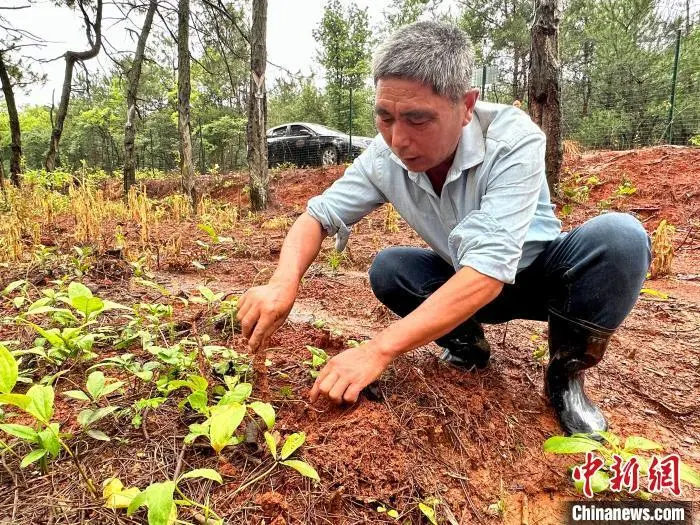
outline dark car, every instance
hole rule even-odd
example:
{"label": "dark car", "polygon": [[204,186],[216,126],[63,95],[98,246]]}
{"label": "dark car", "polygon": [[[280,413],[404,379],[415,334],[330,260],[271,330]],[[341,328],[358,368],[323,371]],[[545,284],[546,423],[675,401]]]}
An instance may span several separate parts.
{"label": "dark car", "polygon": [[350,136],[339,131],[317,124],[296,122],[278,126],[270,129],[267,134],[268,159],[270,167],[287,162],[302,166],[320,165],[325,166],[334,165],[344,161],[350,161],[357,157],[371,142],[372,138],[356,136]]}

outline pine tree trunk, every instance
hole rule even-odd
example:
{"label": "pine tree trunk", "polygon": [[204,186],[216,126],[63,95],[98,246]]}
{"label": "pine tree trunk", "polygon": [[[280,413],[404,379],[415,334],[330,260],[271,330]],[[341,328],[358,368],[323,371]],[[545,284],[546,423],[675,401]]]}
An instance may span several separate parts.
{"label": "pine tree trunk", "polygon": [[269,180],[266,135],[266,98],[265,83],[267,0],[253,0],[253,16],[250,40],[251,54],[251,73],[247,128],[248,150],[247,157],[250,174],[250,191],[251,209],[256,210],[262,210],[267,208],[269,199]]}
{"label": "pine tree trunk", "polygon": [[103,0],[97,0],[95,23],[91,22],[83,4],[84,0],[78,0],[78,5],[82,12],[85,23],[88,28],[88,39],[91,45],[90,49],[82,52],[67,51],[65,55],[65,70],[61,98],[55,123],[52,131],[49,148],[45,161],[45,167],[47,171],[53,171],[56,167],[59,144],[68,110],[72,86],[72,76],[75,63],[84,61],[96,57],[100,50],[102,37],[101,29]]}
{"label": "pine tree trunk", "polygon": [[190,75],[189,30],[189,18],[190,4],[189,0],[179,0],[178,5],[178,128],[180,139],[180,162],[182,191],[187,197],[193,210],[196,209],[197,203],[191,136],[190,107],[190,94],[191,90]]}
{"label": "pine tree trunk", "polygon": [[546,135],[547,139],[545,158],[547,181],[552,194],[557,191],[562,161],[562,144],[560,72],[558,41],[559,24],[561,12],[561,0],[535,0],[535,18],[531,31],[532,38],[529,83],[529,110],[532,120],[539,125]]}
{"label": "pine tree trunk", "polygon": [[21,160],[22,153],[21,144],[21,129],[12,86],[11,82],[2,53],[0,53],[0,81],[7,106],[11,140],[10,177],[12,183],[18,187],[20,186]]}
{"label": "pine tree trunk", "polygon": [[135,150],[136,128],[136,110],[137,96],[146,44],[151,29],[152,23],[157,6],[157,0],[150,0],[149,5],[138,41],[132,66],[128,76],[127,101],[127,118],[124,135],[124,197],[128,194],[130,187],[136,182],[135,175],[136,167]]}

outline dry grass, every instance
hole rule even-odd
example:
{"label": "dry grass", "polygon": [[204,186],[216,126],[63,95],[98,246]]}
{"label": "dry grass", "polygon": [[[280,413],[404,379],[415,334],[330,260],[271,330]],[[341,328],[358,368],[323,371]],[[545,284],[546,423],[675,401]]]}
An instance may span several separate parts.
{"label": "dry grass", "polygon": [[392,204],[388,204],[384,224],[384,228],[385,232],[390,233],[399,233],[399,222],[400,216]]}
{"label": "dry grass", "polygon": [[562,144],[564,156],[580,156],[583,151],[581,144],[576,141],[572,140],[564,140]]}
{"label": "dry grass", "polygon": [[674,255],[673,238],[675,231],[675,227],[667,222],[663,219],[652,235],[652,252],[651,277],[655,278],[669,274]]}

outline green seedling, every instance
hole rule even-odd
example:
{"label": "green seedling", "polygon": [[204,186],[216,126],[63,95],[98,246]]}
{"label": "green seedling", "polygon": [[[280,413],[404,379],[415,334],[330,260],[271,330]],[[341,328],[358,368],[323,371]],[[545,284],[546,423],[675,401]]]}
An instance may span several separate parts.
{"label": "green seedling", "polygon": [[418,507],[421,512],[428,520],[432,525],[438,525],[436,510],[437,506],[441,503],[440,499],[434,497],[430,497],[421,502],[418,505]]}
{"label": "green seedling", "polygon": [[535,347],[532,353],[532,356],[535,361],[541,364],[547,363],[549,359],[549,349],[547,341],[543,340],[539,334],[533,334],[530,336],[530,340]]}
{"label": "green seedling", "polygon": [[94,408],[88,408],[81,411],[78,416],[78,421],[84,432],[92,438],[104,441],[109,441],[110,439],[104,432],[93,429],[93,425],[116,411],[119,407],[113,406],[99,407],[98,402],[106,398],[112,393],[118,390],[124,385],[124,381],[110,380],[109,382],[101,371],[94,371],[88,377],[85,390],[71,390],[64,392],[65,396],[79,401],[91,403]]}
{"label": "green seedling", "polygon": [[88,247],[77,247],[73,247],[75,255],[70,258],[70,263],[72,264],[75,275],[80,278],[86,275],[92,267],[92,249]]}
{"label": "green seedling", "polygon": [[32,254],[35,261],[40,267],[40,268],[44,269],[55,256],[56,248],[52,247],[47,247],[41,244],[34,246]]}
{"label": "green seedling", "polygon": [[134,414],[131,422],[135,429],[139,429],[143,421],[143,411],[147,409],[155,409],[162,405],[167,399],[166,397],[155,397],[153,398],[140,399],[133,403],[132,410]]}
{"label": "green seedling", "polygon": [[203,354],[211,364],[215,373],[222,376],[232,373],[237,374],[247,374],[251,369],[250,359],[246,354],[242,354],[230,348],[218,345],[205,345],[202,349]]}
{"label": "green seedling", "polygon": [[197,224],[198,228],[206,233],[209,237],[211,244],[216,245],[231,243],[233,242],[233,238],[219,236],[215,228],[210,224]]}
{"label": "green seedling", "polygon": [[620,186],[616,189],[615,194],[618,197],[624,197],[632,195],[636,193],[637,189],[631,181],[626,177],[624,177]]}
{"label": "green seedling", "polygon": [[176,523],[186,523],[178,520],[178,507],[194,507],[201,510],[203,514],[203,523],[223,525],[223,519],[207,506],[196,502],[188,498],[182,491],[179,485],[187,479],[208,479],[221,484],[223,480],[218,472],[212,469],[196,469],[180,475],[175,481],[169,481],[153,483],[142,491],[136,487],[124,488],[123,483],[117,478],[108,478],[103,483],[103,497],[105,501],[105,507],[115,509],[127,509],[127,516],[130,517],[143,506],[148,507],[147,518],[149,525],[170,525]]}
{"label": "green seedling", "polygon": [[225,376],[228,389],[215,406],[208,407],[209,416],[206,421],[189,426],[190,433],[185,437],[185,443],[189,444],[199,437],[208,438],[210,445],[218,454],[227,446],[234,446],[244,441],[246,437],[236,434],[237,430],[250,409],[263,420],[268,429],[272,429],[275,422],[275,411],[271,404],[257,401],[245,403],[252,392],[252,386],[248,383],[238,383],[238,377]]}
{"label": "green seedling", "polygon": [[264,437],[269,451],[274,461],[270,468],[258,476],[243,484],[233,492],[234,496],[249,486],[263,479],[269,475],[280,466],[288,467],[296,471],[303,476],[311,479],[316,482],[320,482],[320,478],[316,470],[307,462],[297,459],[290,459],[293,453],[304,444],[306,437],[304,432],[294,433],[287,437],[278,455],[276,438],[269,431],[265,431]]}
{"label": "green seedling", "polygon": [[343,253],[333,249],[328,253],[326,261],[328,265],[332,271],[337,271],[340,267],[343,261],[348,258]]}
{"label": "green seedling", "polygon": [[190,394],[179,403],[178,407],[181,411],[187,403],[194,410],[205,415],[208,415],[208,397],[207,392],[208,386],[208,382],[204,377],[197,375],[189,375],[186,380],[174,379],[176,380],[167,380],[167,378],[163,378],[157,382],[158,388],[163,394],[167,395],[176,390],[182,388],[186,388],[190,390]]}
{"label": "green seedling", "polygon": [[[650,459],[638,453],[664,449],[663,445],[640,436],[629,436],[622,445],[619,437],[610,432],[596,432],[605,442],[600,442],[585,434],[575,434],[571,436],[552,436],[544,442],[544,451],[556,454],[578,454],[590,452],[594,452],[600,455],[604,462],[603,467],[595,472],[591,479],[591,488],[594,493],[603,492],[609,489],[611,474],[611,467],[614,462],[613,454],[617,454],[626,462],[634,456],[639,464],[639,471],[641,475],[647,475],[649,471]],[[680,462],[680,479],[687,482],[696,487],[700,487],[700,475],[685,463]],[[572,478],[576,490],[582,492],[583,482]],[[641,490],[637,495],[643,499],[651,499],[651,494]]]}
{"label": "green seedling", "polygon": [[89,374],[86,382],[86,386],[84,390],[70,390],[63,393],[66,396],[76,400],[91,403],[96,405],[99,401],[108,396],[119,389],[126,384],[122,381],[107,379],[102,371],[95,371]]}
{"label": "green seedling", "polygon": [[199,304],[204,304],[210,307],[218,303],[223,299],[224,293],[215,293],[207,287],[203,286],[199,286],[198,289],[202,297],[197,296],[190,298],[191,302]]}
{"label": "green seedling", "polygon": [[96,496],[96,491],[92,482],[88,477],[78,459],[73,453],[64,440],[65,436],[61,435],[59,423],[51,422],[54,412],[54,389],[49,385],[32,385],[25,394],[12,393],[17,382],[19,370],[18,363],[6,347],[0,345],[0,405],[12,405],[22,410],[32,417],[34,422],[33,426],[17,424],[0,424],[0,430],[19,439],[29,445],[31,451],[21,460],[20,467],[24,468],[39,461],[43,472],[47,471],[47,459],[57,457],[62,447],[74,461],[82,478],[91,493]]}
{"label": "green seedling", "polygon": [[16,291],[20,293],[10,300],[15,308],[20,309],[28,301],[27,292],[28,282],[23,279],[11,282],[7,285],[0,295],[6,297]]}
{"label": "green seedling", "polygon": [[215,326],[220,327],[222,332],[229,328],[232,334],[238,325],[239,325],[237,317],[238,309],[238,298],[227,300],[221,300],[219,307],[219,312],[215,316],[212,321]]}
{"label": "green seedling", "polygon": [[128,353],[117,356],[107,358],[90,368],[90,370],[99,367],[114,367],[123,370],[132,374],[145,382],[149,382],[152,380],[154,373],[161,365],[155,361],[149,361],[143,364],[135,360],[135,355]]}
{"label": "green seedling", "polygon": [[304,362],[304,364],[310,367],[309,372],[312,378],[318,377],[320,370],[327,362],[329,358],[328,354],[322,349],[308,345],[306,347],[311,353],[311,360]]}
{"label": "green seedling", "polygon": [[387,505],[381,504],[377,506],[376,511],[379,513],[385,513],[390,517],[393,519],[399,519],[400,516],[397,510],[393,509]]}

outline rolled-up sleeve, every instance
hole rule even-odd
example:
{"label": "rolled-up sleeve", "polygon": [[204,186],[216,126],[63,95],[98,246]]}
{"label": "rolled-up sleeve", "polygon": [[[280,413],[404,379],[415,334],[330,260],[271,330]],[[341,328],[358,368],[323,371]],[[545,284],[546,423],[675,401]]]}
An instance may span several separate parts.
{"label": "rolled-up sleeve", "polygon": [[448,242],[451,259],[456,270],[468,266],[481,273],[509,284],[514,282],[526,235],[535,214],[539,196],[545,176],[544,154],[545,139],[542,133],[531,133],[512,145],[502,142],[495,146],[499,149],[490,168],[485,195],[481,198],[480,209],[471,212],[451,231]]}
{"label": "rolled-up sleeve", "polygon": [[373,144],[355,160],[351,166],[347,168],[343,176],[336,181],[325,191],[320,195],[308,200],[306,212],[318,221],[329,236],[336,236],[336,249],[341,252],[346,246],[349,236],[351,226],[379,206],[386,202],[386,198],[369,177],[373,172],[375,149]]}

